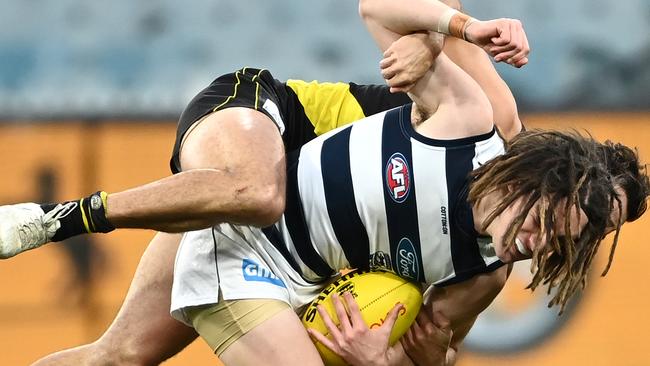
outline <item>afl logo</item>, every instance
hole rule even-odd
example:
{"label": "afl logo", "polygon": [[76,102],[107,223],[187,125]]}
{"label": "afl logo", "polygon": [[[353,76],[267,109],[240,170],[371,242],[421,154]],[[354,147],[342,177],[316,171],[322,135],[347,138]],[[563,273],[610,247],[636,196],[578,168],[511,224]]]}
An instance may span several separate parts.
{"label": "afl logo", "polygon": [[386,182],[386,186],[392,199],[398,203],[402,203],[407,199],[410,189],[410,171],[405,158],[401,153],[394,153],[388,160],[385,171]]}

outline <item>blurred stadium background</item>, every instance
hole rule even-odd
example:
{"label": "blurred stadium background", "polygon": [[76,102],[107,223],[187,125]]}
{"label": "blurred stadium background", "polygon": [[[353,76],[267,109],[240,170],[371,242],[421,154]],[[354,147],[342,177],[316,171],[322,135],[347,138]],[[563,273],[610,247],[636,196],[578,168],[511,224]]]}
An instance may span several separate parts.
{"label": "blurred stadium background", "polygon": [[[355,0],[224,1],[220,0],[87,2],[78,0],[0,0],[0,157],[3,174],[0,183],[0,203],[67,199],[90,193],[96,186],[111,192],[168,175],[168,159],[172,146],[176,118],[190,98],[216,76],[244,66],[268,67],[276,77],[328,81],[381,82],[377,68],[380,55],[358,19]],[[478,17],[516,17],[524,22],[533,49],[529,66],[519,71],[498,66],[517,97],[524,118],[528,126],[588,129],[596,138],[617,140],[638,147],[646,161],[650,150],[650,3],[646,0],[527,0],[465,1],[467,10]],[[506,291],[480,320],[469,337],[461,365],[649,365],[650,322],[645,314],[650,307],[650,286],[646,283],[650,218],[625,226],[612,270],[605,280],[597,278],[606,260],[607,246],[601,251],[588,288],[561,319],[545,307],[545,297],[526,293],[526,263],[517,269]],[[153,233],[142,231],[127,231],[72,240],[63,245],[49,246],[0,263],[0,365],[26,365],[48,353],[95,340],[113,318],[125,294],[140,255]],[[206,345],[196,342],[167,365],[212,364],[216,363]]]}

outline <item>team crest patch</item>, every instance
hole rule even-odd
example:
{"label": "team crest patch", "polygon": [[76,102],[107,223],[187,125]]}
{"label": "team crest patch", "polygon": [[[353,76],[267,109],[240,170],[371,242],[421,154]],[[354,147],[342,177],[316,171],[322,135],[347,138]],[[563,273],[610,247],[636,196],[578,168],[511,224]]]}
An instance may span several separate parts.
{"label": "team crest patch", "polygon": [[388,160],[385,171],[386,185],[390,196],[395,202],[400,203],[404,202],[407,198],[409,193],[411,184],[410,179],[410,170],[407,162],[404,156],[400,153],[394,153]]}
{"label": "team crest patch", "polygon": [[371,254],[369,258],[370,266],[371,270],[383,270],[392,271],[392,268],[390,254],[380,251],[378,251]]}

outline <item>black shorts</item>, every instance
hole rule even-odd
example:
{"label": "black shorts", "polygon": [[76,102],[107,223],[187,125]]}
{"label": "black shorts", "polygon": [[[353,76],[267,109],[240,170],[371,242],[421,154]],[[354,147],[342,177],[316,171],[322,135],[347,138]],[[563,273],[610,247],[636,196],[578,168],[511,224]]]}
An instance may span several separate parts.
{"label": "black shorts", "polygon": [[[181,170],[179,156],[181,143],[185,135],[194,123],[210,113],[223,109],[233,107],[243,107],[257,110],[265,114],[275,122],[281,132],[284,128],[283,116],[279,111],[279,106],[286,104],[287,95],[284,84],[274,79],[268,71],[251,68],[244,68],[233,73],[223,75],[214,80],[210,85],[195,96],[182,113],[177,126],[177,133],[170,166],[173,173],[177,173]],[[275,104],[274,108],[270,103]]]}
{"label": "black shorts", "polygon": [[[287,152],[295,150],[316,137],[314,126],[316,121],[310,121],[298,96],[292,88],[285,83],[273,78],[269,71],[252,68],[245,68],[232,73],[223,75],[219,77],[197,95],[193,99],[184,110],[178,122],[177,135],[170,165],[173,173],[178,173],[180,169],[179,151],[182,140],[192,125],[203,117],[215,111],[231,107],[240,107],[251,108],[265,114],[277,125]],[[405,94],[392,94],[385,85],[359,85],[349,82],[349,92],[366,116],[411,102]],[[323,108],[332,107],[324,103]]]}

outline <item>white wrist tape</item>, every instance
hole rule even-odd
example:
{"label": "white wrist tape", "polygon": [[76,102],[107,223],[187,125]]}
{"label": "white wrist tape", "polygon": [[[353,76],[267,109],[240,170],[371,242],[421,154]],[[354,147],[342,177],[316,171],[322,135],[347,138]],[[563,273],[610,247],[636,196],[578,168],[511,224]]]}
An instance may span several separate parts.
{"label": "white wrist tape", "polygon": [[437,32],[440,33],[461,39],[466,40],[466,30],[469,25],[477,21],[478,20],[454,9],[447,9],[438,20]]}
{"label": "white wrist tape", "polygon": [[438,21],[437,28],[437,32],[442,34],[449,35],[450,33],[449,25],[450,25],[451,18],[460,12],[456,10],[451,8],[447,10],[446,10],[439,19]]}

